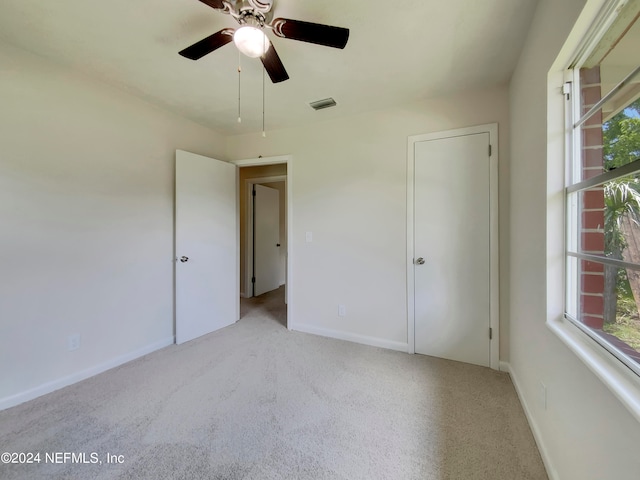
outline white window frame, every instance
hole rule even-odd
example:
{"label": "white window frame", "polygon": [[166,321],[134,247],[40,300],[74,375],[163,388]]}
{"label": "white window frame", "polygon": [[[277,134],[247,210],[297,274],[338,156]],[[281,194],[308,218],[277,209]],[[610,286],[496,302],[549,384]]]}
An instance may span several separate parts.
{"label": "white window frame", "polygon": [[[565,275],[566,280],[567,302],[578,302],[580,297],[577,266],[581,259],[605,265],[612,264],[596,257],[589,258],[585,255],[579,253],[578,239],[581,231],[580,221],[581,215],[576,194],[570,198],[577,200],[569,204],[569,195],[565,193],[566,203],[566,219],[567,251],[576,252],[575,256],[567,253],[567,270],[569,270],[569,263],[574,263],[571,259],[576,259],[575,264],[571,268],[572,272]],[[582,169],[581,156],[581,128],[575,124],[580,118],[580,97],[579,66],[572,70],[573,78],[571,84],[571,92],[566,102],[567,145],[571,152],[567,159],[567,168],[570,172],[568,176],[567,187],[576,185],[582,182],[573,180],[573,173]],[[595,334],[581,322],[568,313],[578,309],[574,304],[565,306],[565,317],[640,377],[640,366],[612,344]],[[607,177],[612,180],[640,172],[640,164],[631,170],[622,167],[608,173]],[[626,268],[622,264],[627,262],[619,262],[618,268]],[[586,192],[588,188],[574,192]],[[594,187],[604,184],[598,183]],[[572,249],[569,245],[575,245]],[[634,163],[627,166],[636,165]]]}
{"label": "white window frame", "polygon": [[613,22],[615,13],[626,0],[588,0],[583,10],[548,75],[548,144],[547,167],[548,182],[547,237],[547,326],[612,392],[638,421],[640,421],[640,377],[595,341],[592,335],[565,317],[565,302],[567,289],[571,288],[571,281],[567,272],[567,241],[569,215],[567,207],[566,186],[570,177],[569,164],[577,160],[573,154],[575,150],[574,142],[581,142],[573,133],[573,119],[579,111],[567,115],[566,96],[562,86],[567,82],[572,82],[574,91],[570,93],[575,98],[578,83],[573,75],[577,74],[571,67],[581,62]]}

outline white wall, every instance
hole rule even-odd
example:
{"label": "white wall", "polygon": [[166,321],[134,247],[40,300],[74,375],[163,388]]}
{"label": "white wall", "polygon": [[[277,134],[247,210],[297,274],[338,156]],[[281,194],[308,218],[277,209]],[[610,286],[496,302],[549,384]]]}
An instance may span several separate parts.
{"label": "white wall", "polygon": [[[553,266],[562,262],[562,247],[556,248],[562,236],[562,218],[554,213],[547,219],[547,206],[556,209],[562,202],[561,195],[549,195],[547,184],[557,184],[562,171],[547,179],[547,158],[548,143],[555,144],[563,139],[561,132],[554,132],[547,140],[547,73],[565,41],[584,4],[585,0],[541,0],[524,49],[510,87],[511,153],[510,277],[511,281],[510,314],[510,358],[512,373],[538,439],[551,478],[567,480],[637,479],[640,474],[640,458],[636,452],[640,441],[640,425],[604,385],[545,325],[545,319],[562,314],[556,294],[547,296],[547,287],[552,292],[562,289],[561,268],[547,276],[546,264]],[[541,382],[547,386],[547,407],[545,411],[541,400]],[[553,95],[562,102],[559,90],[561,79]],[[562,116],[562,105],[549,111]],[[552,117],[548,125],[562,124]]]}
{"label": "white wall", "polygon": [[[0,407],[10,405],[100,369],[172,341],[174,332],[173,315],[173,188],[175,148],[221,158],[224,153],[224,139],[212,131],[157,109],[127,94],[5,44],[0,44],[0,91],[3,99],[0,109],[0,357]],[[67,350],[67,336],[74,333],[81,334],[81,349],[71,352]]]}
{"label": "white wall", "polygon": [[[295,328],[407,350],[406,273],[406,213],[407,137],[411,135],[494,122],[499,122],[502,185],[501,214],[508,213],[508,157],[507,152],[508,108],[506,88],[465,93],[332,121],[322,122],[322,111],[318,112],[319,121],[315,125],[268,132],[266,139],[257,134],[228,138],[227,157],[239,159],[292,153],[294,160],[288,177],[293,183],[293,245],[289,247],[293,258],[293,281],[288,287],[291,294],[289,305]],[[347,316],[338,317],[338,304],[346,305]],[[313,233],[313,243],[305,243],[306,231]],[[507,256],[501,259],[503,268],[507,265]],[[505,317],[503,334],[507,331]]]}

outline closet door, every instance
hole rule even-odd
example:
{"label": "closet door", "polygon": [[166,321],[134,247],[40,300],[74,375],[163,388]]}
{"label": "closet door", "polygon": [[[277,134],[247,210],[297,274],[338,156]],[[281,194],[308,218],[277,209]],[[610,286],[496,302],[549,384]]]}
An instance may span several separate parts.
{"label": "closet door", "polygon": [[490,337],[491,305],[491,221],[489,133],[485,132],[416,142],[414,152],[414,294],[415,352],[485,366],[491,363]]}

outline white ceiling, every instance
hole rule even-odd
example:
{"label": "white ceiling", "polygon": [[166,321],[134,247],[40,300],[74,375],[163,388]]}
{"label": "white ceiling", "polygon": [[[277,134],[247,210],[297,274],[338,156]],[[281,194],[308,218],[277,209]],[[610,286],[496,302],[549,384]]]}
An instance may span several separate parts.
{"label": "white ceiling", "polygon": [[[377,109],[472,88],[481,88],[508,83],[523,44],[537,0],[368,0],[275,0],[274,16],[350,28],[349,42],[343,50],[269,36],[290,76],[289,80],[275,85],[266,77],[266,125],[269,130]],[[223,133],[232,135],[260,131],[262,115],[262,67],[259,59],[242,58],[242,124],[237,124],[238,92],[238,52],[232,43],[197,61],[187,60],[177,52],[222,28],[238,26],[231,16],[220,13],[197,0],[0,0],[0,39],[80,71]],[[336,99],[338,107],[319,111],[312,110],[307,103],[329,96]]]}

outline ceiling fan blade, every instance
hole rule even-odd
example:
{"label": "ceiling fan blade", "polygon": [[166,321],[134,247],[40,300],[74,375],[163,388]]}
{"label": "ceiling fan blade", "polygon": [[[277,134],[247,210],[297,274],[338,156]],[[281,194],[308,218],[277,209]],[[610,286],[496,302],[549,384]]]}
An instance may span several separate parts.
{"label": "ceiling fan blade", "polygon": [[224,5],[222,0],[199,0],[203,3],[215,9],[224,10],[226,7]]}
{"label": "ceiling fan blade", "polygon": [[301,21],[282,18],[277,18],[272,21],[271,25],[275,34],[280,37],[302,41],[331,47],[343,49],[348,41],[349,35],[349,29]]}
{"label": "ceiling fan blade", "polygon": [[225,28],[180,51],[179,54],[192,60],[197,60],[232,41],[233,39],[234,29],[230,28]]}
{"label": "ceiling fan blade", "polygon": [[265,69],[269,75],[273,83],[278,83],[290,79],[274,47],[273,43],[271,43],[270,47],[264,55],[260,57]]}

